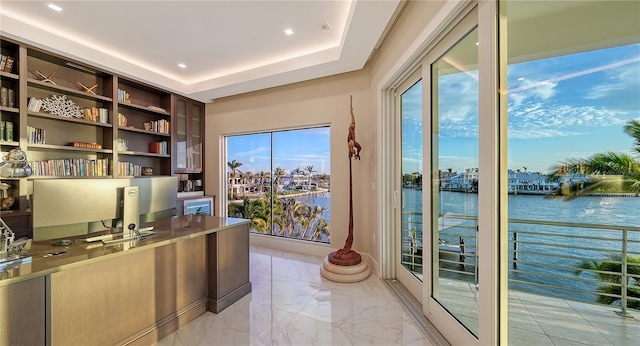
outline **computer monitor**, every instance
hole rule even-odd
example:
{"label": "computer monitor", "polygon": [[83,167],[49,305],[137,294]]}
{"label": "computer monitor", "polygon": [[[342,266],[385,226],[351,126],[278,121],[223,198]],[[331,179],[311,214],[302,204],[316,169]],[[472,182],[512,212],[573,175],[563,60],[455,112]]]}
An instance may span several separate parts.
{"label": "computer monitor", "polygon": [[122,178],[110,179],[50,179],[34,180],[32,204],[32,211],[34,234],[37,228],[95,222],[114,222],[123,218],[124,187],[137,186],[139,190],[138,203],[138,211],[140,215],[140,222],[150,221],[149,215],[156,213],[163,213],[167,215],[175,214],[177,198],[177,177],[159,177]]}

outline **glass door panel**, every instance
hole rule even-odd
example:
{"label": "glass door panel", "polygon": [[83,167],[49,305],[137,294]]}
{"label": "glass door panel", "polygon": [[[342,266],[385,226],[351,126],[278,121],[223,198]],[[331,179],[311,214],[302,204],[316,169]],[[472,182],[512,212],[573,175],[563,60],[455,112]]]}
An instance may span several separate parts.
{"label": "glass door panel", "polygon": [[401,159],[401,253],[400,264],[422,282],[423,279],[423,238],[422,183],[423,152],[422,111],[422,80],[419,80],[401,94],[401,136],[402,140]]}
{"label": "glass door panel", "polygon": [[200,104],[192,103],[191,108],[191,123],[190,132],[191,136],[190,141],[191,141],[190,146],[190,158],[191,160],[190,167],[196,171],[202,170],[202,145],[201,138],[202,126],[201,122],[202,112],[202,107]]}
{"label": "glass door panel", "polygon": [[187,101],[182,99],[176,99],[176,115],[175,119],[176,123],[176,151],[175,155],[176,159],[176,169],[183,170],[188,168],[187,155]]}
{"label": "glass door panel", "polygon": [[509,35],[500,45],[507,48],[508,57],[506,99],[508,114],[508,166],[505,174],[508,178],[508,229],[502,230],[509,239],[508,287],[509,291],[508,338],[510,344],[525,341],[532,344],[575,343],[629,345],[638,343],[640,326],[636,319],[640,314],[640,197],[640,87],[640,3],[636,1],[567,1],[545,2],[501,1],[501,7]]}
{"label": "glass door panel", "polygon": [[477,45],[478,40],[477,29],[474,29],[431,64],[431,173],[432,177],[431,196],[431,287],[431,297],[477,337],[478,333],[478,273],[476,257],[478,250],[477,244],[479,139],[478,134],[478,77],[477,64],[478,60]]}

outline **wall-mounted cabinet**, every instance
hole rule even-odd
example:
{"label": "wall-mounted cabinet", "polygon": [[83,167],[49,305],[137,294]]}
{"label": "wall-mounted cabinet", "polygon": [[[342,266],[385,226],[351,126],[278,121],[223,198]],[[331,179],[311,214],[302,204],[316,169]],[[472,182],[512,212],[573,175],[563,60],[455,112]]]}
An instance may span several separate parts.
{"label": "wall-mounted cabinet", "polygon": [[175,125],[174,139],[175,139],[174,171],[179,174],[180,182],[179,191],[189,192],[190,191],[204,191],[203,180],[202,170],[203,162],[203,143],[202,139],[204,126],[204,104],[195,101],[180,97],[175,97],[174,105]]}

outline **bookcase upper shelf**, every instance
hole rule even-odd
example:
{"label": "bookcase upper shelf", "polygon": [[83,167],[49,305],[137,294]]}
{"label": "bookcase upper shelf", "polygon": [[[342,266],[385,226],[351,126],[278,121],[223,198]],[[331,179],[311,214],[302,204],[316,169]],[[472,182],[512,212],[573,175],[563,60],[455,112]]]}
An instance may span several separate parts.
{"label": "bookcase upper shelf", "polygon": [[146,112],[159,115],[166,116],[170,116],[170,113],[163,111],[158,110],[135,104],[128,103],[122,102],[118,102],[118,106],[120,107],[132,109]]}
{"label": "bookcase upper shelf", "polygon": [[82,90],[79,90],[63,86],[56,85],[46,82],[30,78],[27,81],[28,85],[35,86],[49,90],[55,92],[57,92],[69,95],[70,94],[80,97],[92,100],[99,100],[105,102],[112,102],[113,98],[100,95],[92,94]]}
{"label": "bookcase upper shelf", "polygon": [[171,135],[170,133],[166,133],[151,131],[146,130],[133,127],[119,127],[117,128],[121,131],[129,131],[147,134],[157,136],[170,137]]}
{"label": "bookcase upper shelf", "polygon": [[159,154],[146,152],[136,151],[119,151],[120,156],[121,155],[138,156],[154,157],[167,158],[171,157],[167,154]]}

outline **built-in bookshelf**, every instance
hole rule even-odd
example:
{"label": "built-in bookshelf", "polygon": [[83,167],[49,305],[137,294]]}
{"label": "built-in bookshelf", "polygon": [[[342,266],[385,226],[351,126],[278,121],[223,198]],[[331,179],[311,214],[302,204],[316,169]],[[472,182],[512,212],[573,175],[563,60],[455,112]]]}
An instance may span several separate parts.
{"label": "built-in bookshelf", "polygon": [[[19,73],[20,67],[20,43],[2,39],[0,42],[0,158],[4,157],[10,150],[20,147],[21,112],[20,108],[21,90],[21,82]],[[13,178],[0,177],[0,204],[2,207],[1,213],[7,210],[23,210],[27,208],[26,198],[20,198],[26,193],[26,184],[23,184],[21,179]]]}
{"label": "built-in bookshelf", "polygon": [[[101,177],[105,179],[146,175],[179,175],[184,180],[184,173],[199,175],[187,179],[202,179],[201,158],[196,159],[197,163],[187,169],[175,165],[175,130],[174,118],[176,95],[155,86],[149,85],[104,69],[10,39],[0,37],[0,60],[12,58],[11,68],[7,70],[0,68],[1,83],[0,88],[0,148],[3,156],[11,149],[21,147],[26,153],[34,174],[27,178],[0,178],[0,182],[9,184],[11,194],[22,201],[10,208],[23,210],[28,207],[27,198],[32,192],[32,181],[36,179]],[[188,133],[189,139],[199,148],[188,153],[201,156],[201,129],[184,122],[188,119],[184,117],[179,120]],[[183,101],[201,108],[195,118],[201,119],[205,105],[180,96]],[[183,113],[191,118],[191,109]]]}
{"label": "built-in bookshelf", "polygon": [[[166,175],[172,174],[171,157],[168,143],[171,142],[170,126],[171,122],[171,94],[150,86],[123,78],[118,78],[118,96],[117,107],[119,115],[118,120],[118,141],[126,143],[126,149],[118,153],[121,157],[120,161],[127,163],[126,169],[121,170],[125,172],[134,172],[134,176],[141,174],[142,167],[150,168],[155,174]],[[156,143],[166,143],[164,145]]]}
{"label": "built-in bookshelf", "polygon": [[[113,85],[115,77],[111,74],[77,62],[27,46],[26,67],[26,74],[27,97],[26,101],[27,153],[34,174],[28,179],[37,179],[53,177],[109,177],[113,175],[110,165],[114,161],[113,146],[113,128],[111,116],[114,108],[113,95]],[[35,131],[35,141],[29,136]]]}

